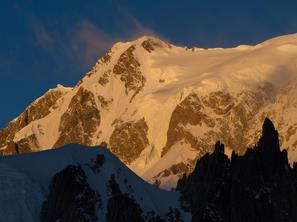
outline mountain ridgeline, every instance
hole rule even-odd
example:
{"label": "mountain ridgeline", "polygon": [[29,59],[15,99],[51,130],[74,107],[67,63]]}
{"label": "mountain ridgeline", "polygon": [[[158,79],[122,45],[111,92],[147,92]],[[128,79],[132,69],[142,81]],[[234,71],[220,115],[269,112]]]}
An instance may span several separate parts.
{"label": "mountain ridgeline", "polygon": [[243,156],[239,156],[233,152],[230,160],[224,153],[224,145],[219,142],[216,143],[214,152],[211,154],[207,154],[197,161],[194,171],[192,173],[178,181],[177,190],[181,192],[181,200],[185,209],[188,209],[192,214],[192,221],[199,222],[292,222],[297,221],[297,166],[295,162],[292,169],[289,165],[287,155],[287,150],[280,150],[278,134],[272,122],[266,118],[263,125],[262,135],[255,147],[247,149]]}
{"label": "mountain ridgeline", "polygon": [[177,182],[184,173],[188,174],[194,169],[196,160],[205,154],[213,151],[213,144],[219,140],[225,144],[226,153],[230,153],[234,150],[241,155],[245,153],[247,147],[254,146],[261,134],[261,126],[265,117],[269,117],[278,128],[280,146],[288,148],[288,158],[290,162],[297,161],[297,121],[295,117],[297,112],[297,70],[296,66],[297,52],[297,33],[268,40],[253,46],[242,45],[234,48],[217,48],[211,49],[180,47],[151,36],[145,36],[129,42],[118,42],[109,50],[74,87],[66,87],[59,85],[34,101],[18,116],[0,130],[0,155],[20,154],[62,147],[68,144],[80,144],[86,146],[105,146],[131,169],[145,180],[168,190],[175,187]]}

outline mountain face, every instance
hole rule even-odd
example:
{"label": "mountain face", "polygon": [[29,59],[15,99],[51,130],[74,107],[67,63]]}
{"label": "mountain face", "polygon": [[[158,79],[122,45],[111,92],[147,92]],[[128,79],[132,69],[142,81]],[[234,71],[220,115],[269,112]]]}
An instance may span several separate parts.
{"label": "mountain face", "polygon": [[224,145],[219,142],[216,143],[214,153],[203,156],[197,163],[193,172],[179,180],[177,188],[182,194],[182,198],[185,208],[189,209],[192,214],[192,221],[207,222],[230,222],[234,221],[247,222],[251,221],[290,222],[297,221],[297,170],[295,162],[293,168],[290,167],[287,156],[287,150],[280,151],[278,133],[269,119],[265,119],[263,126],[262,135],[256,146],[252,149],[248,148],[243,156],[239,156],[233,152],[230,160],[224,153]]}
{"label": "mountain face", "polygon": [[60,85],[50,90],[34,102],[22,113],[0,131],[0,150],[3,155],[36,151],[60,147],[66,144],[75,143],[89,146],[104,145],[136,173],[146,180],[165,188],[175,187],[177,180],[193,170],[196,160],[213,149],[213,144],[220,139],[226,146],[226,152],[231,154],[232,150],[242,154],[257,141],[261,133],[261,124],[266,116],[273,120],[279,130],[280,142],[281,147],[288,148],[289,159],[291,162],[297,159],[297,121],[295,114],[297,110],[297,33],[272,39],[254,46],[241,46],[223,49],[208,49],[179,47],[153,37],[143,37],[134,41],[115,44],[106,55],[101,58],[87,75],[72,88],[67,88]]}

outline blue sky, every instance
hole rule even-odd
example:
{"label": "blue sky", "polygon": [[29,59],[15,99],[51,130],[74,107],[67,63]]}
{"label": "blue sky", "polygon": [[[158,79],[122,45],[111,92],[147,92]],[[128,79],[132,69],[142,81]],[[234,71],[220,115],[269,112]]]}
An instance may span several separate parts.
{"label": "blue sky", "polygon": [[6,123],[20,113],[31,102],[50,88],[54,88],[59,83],[68,86],[73,86],[91,67],[99,57],[117,41],[131,40],[146,34],[156,35],[175,44],[202,47],[229,47],[241,44],[255,44],[275,36],[297,32],[297,1],[293,0],[270,0],[230,1],[212,0],[196,1],[160,0],[141,1],[131,0],[113,0],[109,1],[91,0],[83,1],[53,0],[49,1],[27,0],[20,1],[1,0],[0,7],[0,96],[1,100],[0,121],[0,127],[4,127]]}

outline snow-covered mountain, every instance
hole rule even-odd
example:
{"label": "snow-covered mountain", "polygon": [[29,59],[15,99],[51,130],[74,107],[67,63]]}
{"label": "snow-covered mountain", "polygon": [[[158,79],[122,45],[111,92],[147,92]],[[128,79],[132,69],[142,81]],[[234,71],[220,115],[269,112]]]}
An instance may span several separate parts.
{"label": "snow-covered mountain", "polygon": [[72,142],[89,146],[102,145],[107,147],[136,173],[146,180],[166,188],[175,187],[176,181],[183,173],[192,171],[196,159],[212,149],[215,142],[221,140],[230,154],[232,149],[242,153],[260,137],[261,124],[266,116],[273,120],[279,130],[281,147],[288,148],[290,161],[297,159],[297,34],[275,38],[254,46],[243,45],[233,48],[220,48],[210,49],[179,47],[153,37],[145,36],[134,41],[115,44],[106,55],[100,59],[89,73],[72,88],[67,88],[60,85],[52,89],[35,101],[19,116],[10,122],[0,133],[1,154],[21,153],[59,147]]}
{"label": "snow-covered mountain", "polygon": [[185,213],[180,208],[179,193],[166,191],[149,184],[136,175],[107,150],[103,148],[87,148],[80,145],[73,145],[69,144],[60,149],[14,156],[0,156],[0,206],[0,220],[9,222],[22,221],[39,221],[43,222],[62,221],[162,221],[157,218],[170,222],[170,217],[180,216],[173,221],[189,221],[191,217],[189,213]]}

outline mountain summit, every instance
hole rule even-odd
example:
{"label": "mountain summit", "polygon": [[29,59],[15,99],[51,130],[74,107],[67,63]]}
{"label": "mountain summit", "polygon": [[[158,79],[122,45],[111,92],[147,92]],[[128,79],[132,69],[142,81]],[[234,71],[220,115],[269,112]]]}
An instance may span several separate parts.
{"label": "mountain summit", "polygon": [[297,33],[272,39],[254,46],[240,46],[233,48],[221,48],[209,49],[181,47],[173,45],[154,37],[146,36],[130,42],[116,44],[97,62],[89,73],[73,87],[66,88],[60,85],[48,91],[29,106],[0,132],[0,148],[3,155],[36,151],[60,147],[66,144],[75,143],[89,146],[102,145],[107,147],[136,173],[146,180],[166,188],[175,187],[176,182],[183,174],[191,171],[197,158],[212,150],[214,141],[220,140],[226,145],[225,150],[231,155],[232,149],[241,154],[245,153],[246,148],[255,144],[261,133],[261,124],[266,116],[273,120],[279,130],[280,138],[279,142],[282,147],[289,147],[288,153],[290,161],[297,159],[297,121],[295,117],[297,110],[297,71],[296,67],[297,51]]}

